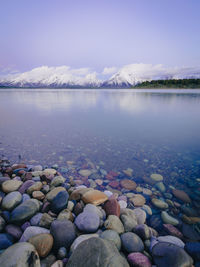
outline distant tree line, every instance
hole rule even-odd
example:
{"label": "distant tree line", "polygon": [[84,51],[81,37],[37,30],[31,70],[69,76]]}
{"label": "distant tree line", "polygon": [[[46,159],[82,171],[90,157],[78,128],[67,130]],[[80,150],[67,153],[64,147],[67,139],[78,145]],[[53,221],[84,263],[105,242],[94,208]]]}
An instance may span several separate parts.
{"label": "distant tree line", "polygon": [[158,80],[146,81],[138,84],[133,87],[136,88],[200,88],[200,79],[171,79],[167,80]]}

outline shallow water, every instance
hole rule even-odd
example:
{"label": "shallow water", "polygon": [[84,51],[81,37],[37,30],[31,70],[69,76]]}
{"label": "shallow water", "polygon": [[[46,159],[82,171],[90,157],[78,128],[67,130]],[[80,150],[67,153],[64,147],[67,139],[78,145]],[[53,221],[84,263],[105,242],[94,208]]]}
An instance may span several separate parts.
{"label": "shallow water", "polygon": [[37,162],[49,166],[56,163],[61,167],[66,167],[66,161],[84,157],[89,158],[94,164],[99,165],[106,170],[122,170],[128,168],[133,168],[133,178],[139,178],[156,172],[162,174],[165,180],[171,184],[178,183],[183,187],[190,181],[200,177],[200,90],[89,90],[19,89],[2,89],[0,93],[0,154],[4,155],[13,161],[18,161],[20,155],[23,161],[36,164]]}

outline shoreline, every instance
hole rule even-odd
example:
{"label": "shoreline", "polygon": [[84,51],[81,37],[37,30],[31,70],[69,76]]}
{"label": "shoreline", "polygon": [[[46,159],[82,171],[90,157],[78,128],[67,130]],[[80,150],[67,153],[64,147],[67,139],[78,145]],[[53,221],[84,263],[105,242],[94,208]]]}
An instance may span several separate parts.
{"label": "shoreline", "polygon": [[[0,266],[10,266],[13,262],[22,264],[28,261],[28,253],[34,255],[29,261],[34,266],[72,266],[92,266],[93,263],[103,266],[109,263],[115,266],[144,266],[149,267],[155,264],[159,267],[169,262],[175,266],[191,266],[200,262],[200,228],[199,197],[198,193],[192,198],[185,192],[165,183],[165,177],[156,172],[148,177],[144,177],[142,183],[136,183],[132,177],[133,170],[129,168],[125,170],[113,170],[107,171],[86,160],[80,161],[79,166],[75,166],[73,161],[67,161],[66,170],[60,171],[57,165],[46,167],[39,165],[28,165],[24,163],[11,164],[7,158],[0,158],[0,203],[1,207],[0,218]],[[200,179],[196,178],[196,188],[200,187]],[[16,254],[16,250],[21,252]],[[99,260],[99,264],[95,263]]]}

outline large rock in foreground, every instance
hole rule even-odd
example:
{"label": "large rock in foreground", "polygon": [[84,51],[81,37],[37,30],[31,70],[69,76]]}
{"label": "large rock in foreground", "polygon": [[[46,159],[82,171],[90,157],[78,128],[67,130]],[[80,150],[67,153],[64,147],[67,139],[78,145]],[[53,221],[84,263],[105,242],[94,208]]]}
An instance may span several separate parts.
{"label": "large rock in foreground", "polygon": [[39,257],[37,252],[32,244],[25,242],[21,242],[23,243],[17,243],[11,246],[3,252],[0,256],[0,266],[13,267],[30,267],[28,266],[36,267],[40,267],[40,262]]}
{"label": "large rock in foreground", "polygon": [[31,199],[24,202],[18,206],[12,211],[11,215],[10,222],[14,223],[18,223],[18,224],[22,223],[31,218],[37,213],[40,207],[40,205],[38,201],[33,199]]}
{"label": "large rock in foreground", "polygon": [[119,253],[116,247],[111,243],[109,241],[94,237],[84,241],[80,244],[78,246],[73,253],[69,259],[68,264],[67,262],[67,267],[72,267],[76,266],[83,267],[108,267],[106,266],[113,267],[128,267],[129,265],[125,258],[122,257]]}
{"label": "large rock in foreground", "polygon": [[193,263],[193,262],[192,258],[188,255],[184,249],[177,246],[176,245],[165,242],[159,242],[153,247],[152,251],[152,255],[155,263],[157,267],[191,267]]}

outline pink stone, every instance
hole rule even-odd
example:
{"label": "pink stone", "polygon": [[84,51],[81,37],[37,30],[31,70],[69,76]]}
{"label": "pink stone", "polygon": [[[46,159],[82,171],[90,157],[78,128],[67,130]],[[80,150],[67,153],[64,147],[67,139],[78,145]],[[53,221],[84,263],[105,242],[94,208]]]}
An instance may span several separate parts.
{"label": "pink stone", "polygon": [[109,183],[109,187],[110,186],[114,188],[117,188],[119,186],[119,182],[117,181],[112,181]]}
{"label": "pink stone", "polygon": [[138,266],[136,267],[151,267],[152,265],[150,261],[147,256],[146,256],[143,254],[139,252],[133,252],[135,253],[130,253],[128,256],[128,261],[130,264],[130,266],[134,267]]}

